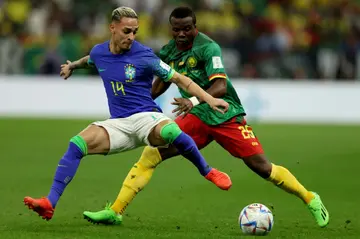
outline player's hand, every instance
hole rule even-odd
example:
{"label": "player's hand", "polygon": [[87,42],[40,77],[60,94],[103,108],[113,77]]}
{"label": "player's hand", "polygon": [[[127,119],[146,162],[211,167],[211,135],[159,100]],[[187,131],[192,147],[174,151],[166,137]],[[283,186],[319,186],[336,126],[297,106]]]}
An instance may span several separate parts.
{"label": "player's hand", "polygon": [[183,98],[174,98],[174,102],[170,103],[173,105],[174,105],[178,106],[172,111],[172,113],[176,113],[176,117],[177,117],[182,114],[184,118],[191,110],[194,107],[192,103],[189,99]]}
{"label": "player's hand", "polygon": [[67,60],[66,64],[62,64],[61,67],[60,76],[64,78],[65,80],[69,78],[72,74],[73,70],[70,68],[71,62],[72,61]]}
{"label": "player's hand", "polygon": [[225,101],[222,99],[215,98],[210,102],[208,102],[208,103],[212,109],[219,112],[225,114],[223,113],[227,112],[228,108],[229,108],[229,104]]}

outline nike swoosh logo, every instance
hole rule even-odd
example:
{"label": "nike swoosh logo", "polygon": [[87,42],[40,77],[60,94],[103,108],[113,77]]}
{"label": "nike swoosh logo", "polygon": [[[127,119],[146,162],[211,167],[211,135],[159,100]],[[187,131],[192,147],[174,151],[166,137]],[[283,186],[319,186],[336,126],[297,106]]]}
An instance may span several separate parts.
{"label": "nike swoosh logo", "polygon": [[98,70],[99,72],[103,72],[107,70],[106,69],[100,68]]}
{"label": "nike swoosh logo", "polygon": [[68,167],[66,165],[62,165],[58,164],[58,167]]}

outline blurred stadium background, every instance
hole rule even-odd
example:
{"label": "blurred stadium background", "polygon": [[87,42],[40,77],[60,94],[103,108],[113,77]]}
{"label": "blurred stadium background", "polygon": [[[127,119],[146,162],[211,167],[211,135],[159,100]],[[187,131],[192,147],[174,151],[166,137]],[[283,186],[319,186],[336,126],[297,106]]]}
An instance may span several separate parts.
{"label": "blurred stadium background", "polygon": [[[360,70],[359,64],[360,0],[200,0],[196,1],[164,0],[48,0],[0,0],[0,7],[0,58],[0,74],[58,74],[59,64],[68,59],[75,59],[87,54],[94,44],[108,38],[108,17],[112,9],[120,5],[126,5],[134,8],[140,14],[141,28],[138,35],[138,40],[150,46],[156,51],[169,40],[168,15],[172,9],[180,4],[187,4],[193,7],[197,14],[199,29],[213,38],[222,46],[228,74],[232,77],[260,78],[313,79],[354,80],[359,78]],[[93,71],[84,71],[79,74],[97,74]]]}

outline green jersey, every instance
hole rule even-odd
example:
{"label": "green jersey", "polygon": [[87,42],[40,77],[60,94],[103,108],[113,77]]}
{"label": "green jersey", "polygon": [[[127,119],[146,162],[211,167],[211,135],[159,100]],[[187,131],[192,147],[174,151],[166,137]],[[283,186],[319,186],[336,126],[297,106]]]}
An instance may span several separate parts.
{"label": "green jersey", "polygon": [[[208,125],[218,125],[236,116],[242,116],[246,114],[240,100],[234,88],[226,74],[225,71],[221,54],[221,49],[217,43],[204,34],[198,33],[194,40],[192,47],[190,49],[183,51],[177,49],[175,41],[171,40],[168,44],[163,47],[160,52],[160,56],[161,60],[168,64],[178,72],[189,77],[206,91],[211,85],[211,81],[216,78],[225,78],[227,81],[227,93],[221,98],[229,103],[229,109],[225,114],[212,110],[210,106],[206,103],[201,103],[193,108],[190,113],[195,115]],[[190,98],[189,93],[179,88],[180,94],[185,98]]]}

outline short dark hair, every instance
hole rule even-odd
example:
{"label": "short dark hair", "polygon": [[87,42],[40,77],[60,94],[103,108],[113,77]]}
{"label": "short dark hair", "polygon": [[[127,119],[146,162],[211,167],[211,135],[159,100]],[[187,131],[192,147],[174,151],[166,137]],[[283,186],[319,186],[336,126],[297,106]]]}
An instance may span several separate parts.
{"label": "short dark hair", "polygon": [[181,18],[192,17],[193,23],[195,26],[196,24],[196,17],[194,12],[191,8],[186,6],[181,6],[183,7],[178,7],[174,9],[171,13],[169,17],[169,21],[171,24],[171,19],[172,17],[177,18]]}

